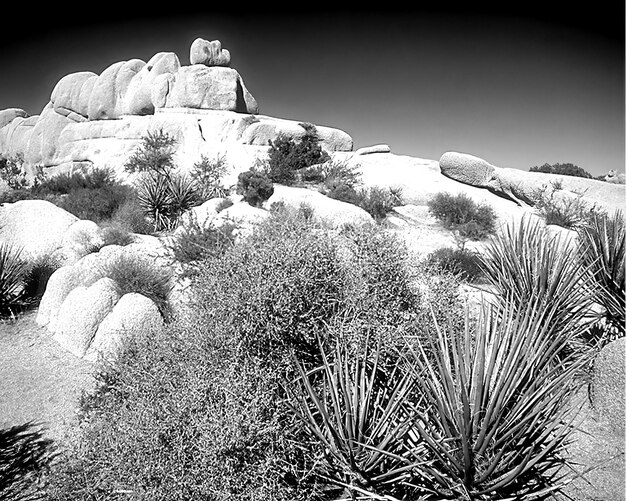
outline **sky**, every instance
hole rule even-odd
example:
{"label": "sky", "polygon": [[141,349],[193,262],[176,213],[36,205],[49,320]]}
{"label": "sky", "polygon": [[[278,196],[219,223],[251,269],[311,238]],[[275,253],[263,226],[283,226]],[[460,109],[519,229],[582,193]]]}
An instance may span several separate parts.
{"label": "sky", "polygon": [[86,70],[98,73],[117,61],[139,58],[145,61],[160,51],[175,52],[183,65],[189,64],[189,48],[195,37],[219,41],[231,54],[231,66],[239,71],[247,87],[258,102],[261,114],[343,129],[354,138],[354,148],[387,143],[393,153],[437,160],[448,150],[473,154],[499,166],[525,170],[546,163],[573,163],[598,176],[610,170],[625,171],[624,1],[575,2],[576,6],[547,1],[481,3],[450,0],[441,6],[412,2],[411,7],[393,8],[393,3],[383,2],[389,8],[373,10],[340,8],[337,3],[303,2],[306,11],[262,5],[235,9],[219,7],[196,10],[189,6],[146,7],[144,11],[108,3],[91,10],[60,2],[34,8],[25,1],[0,33],[0,109],[18,107],[37,115],[46,104],[56,82],[67,73]]}

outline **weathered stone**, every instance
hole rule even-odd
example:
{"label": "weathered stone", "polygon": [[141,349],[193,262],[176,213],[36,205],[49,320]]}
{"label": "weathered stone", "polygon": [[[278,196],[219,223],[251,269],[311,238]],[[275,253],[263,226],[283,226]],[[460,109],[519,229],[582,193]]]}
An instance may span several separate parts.
{"label": "weathered stone", "polygon": [[379,153],[390,153],[391,151],[389,145],[385,144],[377,144],[379,145],[374,145],[360,148],[355,151],[355,155],[363,155]]}
{"label": "weathered stone", "polygon": [[217,67],[208,67],[202,64],[196,64],[182,68],[174,75],[174,81],[167,84],[171,86],[167,93],[164,108],[191,108],[234,111],[248,113],[256,113],[256,103],[250,103],[246,101],[240,75],[237,71],[231,68]]}
{"label": "weathered stone", "polygon": [[69,293],[63,302],[59,310],[54,338],[59,344],[76,356],[83,357],[90,345],[96,333],[99,326],[106,316],[111,312],[119,297],[114,281],[106,277],[99,280],[89,287],[78,286]]}
{"label": "weathered stone", "polygon": [[613,430],[623,437],[625,432],[625,383],[626,338],[620,338],[606,345],[595,358],[590,391],[592,407],[599,416],[608,423]]}
{"label": "weathered stone", "polygon": [[155,109],[155,105],[152,99],[153,88],[158,77],[162,75],[174,75],[180,68],[180,63],[176,54],[169,52],[162,52],[154,55],[137,73],[130,82],[122,99],[122,114],[131,115],[144,115],[153,114]]}
{"label": "weathered stone", "polygon": [[28,113],[22,109],[18,108],[11,108],[5,109],[0,111],[0,128],[4,127],[10,123],[15,119],[19,117],[24,118],[28,117]]}
{"label": "weathered stone", "polygon": [[63,236],[62,243],[63,247],[71,249],[84,256],[90,253],[98,251],[104,244],[103,233],[101,229],[95,222],[88,220],[78,220],[70,226]]}
{"label": "weathered stone", "polygon": [[208,66],[230,66],[230,54],[228,50],[222,48],[220,40],[208,41],[198,37],[192,44],[190,48],[190,64],[202,64]]}
{"label": "weathered stone", "polygon": [[368,225],[374,222],[373,218],[363,209],[355,205],[337,200],[332,199],[318,192],[303,188],[290,187],[279,185],[274,185],[274,194],[265,202],[265,206],[270,207],[275,203],[281,203],[290,209],[298,210],[303,207],[311,212],[312,217],[316,220],[337,228],[353,225],[358,226]]}
{"label": "weathered stone", "polygon": [[100,356],[107,358],[114,356],[126,338],[150,334],[163,327],[163,319],[155,303],[150,299],[138,293],[127,293],[122,296],[110,312],[99,325],[85,357],[92,360]]}
{"label": "weathered stone", "polygon": [[87,94],[91,90],[89,86],[85,86],[86,80],[93,80],[98,75],[89,71],[72,73],[60,79],[54,88],[51,95],[51,102],[54,109],[57,113],[68,115],[63,110],[68,110],[78,114],[86,118],[88,114],[88,110],[85,104],[88,100],[88,96],[83,96],[83,89]]}
{"label": "weathered stone", "polygon": [[77,220],[75,216],[49,202],[41,200],[24,200],[0,205],[0,241],[7,241],[24,249],[24,255],[30,259],[35,260],[49,255],[62,246],[63,236],[69,227]]}
{"label": "weathered stone", "polygon": [[65,127],[69,124],[74,122],[67,116],[61,115],[54,110],[51,103],[44,108],[30,134],[27,146],[24,155],[24,161],[28,166],[43,165],[49,165],[53,163],[56,156],[59,145],[58,139]]}
{"label": "weathered stone", "polygon": [[121,61],[113,64],[104,70],[100,75],[94,85],[89,99],[88,112],[88,116],[89,120],[98,120],[119,118],[123,113],[123,104],[122,99],[133,77],[144,67],[146,63],[138,59],[133,59],[129,61]]}
{"label": "weathered stone", "polygon": [[616,185],[596,180],[572,176],[566,176],[535,172],[528,172],[516,169],[497,167],[480,158],[467,154],[452,152],[446,152],[441,158],[439,162],[441,173],[450,178],[469,185],[487,189],[511,200],[521,205],[535,205],[541,198],[541,191],[550,188],[556,181],[560,185],[559,196],[563,198],[573,198],[580,197],[582,202],[610,211],[623,208],[626,191],[624,185]]}
{"label": "weathered stone", "polygon": [[626,177],[624,173],[619,173],[615,170],[611,169],[604,178],[605,182],[616,184],[625,184],[626,182]]}

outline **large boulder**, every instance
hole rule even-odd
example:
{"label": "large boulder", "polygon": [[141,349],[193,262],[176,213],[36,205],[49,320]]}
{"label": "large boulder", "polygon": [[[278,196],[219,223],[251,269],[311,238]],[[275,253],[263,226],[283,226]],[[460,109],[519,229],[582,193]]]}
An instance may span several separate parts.
{"label": "large boulder", "polygon": [[101,323],[112,310],[119,298],[114,281],[109,278],[105,277],[88,287],[79,286],[75,288],[67,295],[60,308],[54,338],[60,345],[78,357],[83,357],[87,351]]}
{"label": "large boulder", "polygon": [[565,201],[579,198],[590,207],[594,206],[610,211],[624,208],[626,192],[624,185],[618,185],[580,177],[559,175],[536,172],[528,172],[516,169],[497,167],[482,159],[469,154],[454,152],[446,152],[441,157],[439,163],[442,174],[456,181],[476,187],[487,189],[520,205],[528,205],[533,206],[543,197],[542,192],[558,184],[558,198]]}
{"label": "large boulder", "polygon": [[228,50],[222,48],[220,40],[208,41],[201,38],[195,39],[190,48],[190,64],[203,64],[207,66],[230,66],[230,54]]}
{"label": "large boulder", "polygon": [[303,188],[290,187],[274,184],[274,194],[265,202],[265,207],[270,207],[274,204],[279,204],[294,210],[303,209],[309,211],[314,219],[335,228],[339,228],[347,226],[360,226],[372,224],[374,221],[370,214],[358,206],[330,198],[316,191]]}
{"label": "large boulder", "polygon": [[213,66],[209,67],[203,64],[196,64],[180,68],[166,83],[169,91],[162,93],[162,101],[154,104],[160,107],[171,108],[193,108],[215,110],[223,110],[254,114],[258,112],[258,106],[256,101],[246,89],[238,72],[231,68]]}
{"label": "large boulder", "polygon": [[91,91],[88,107],[88,120],[114,119],[119,118],[123,113],[123,98],[131,81],[146,64],[145,62],[139,59],[133,59],[129,61],[121,61],[113,64],[107,68],[100,74]]}
{"label": "large boulder", "polygon": [[51,101],[54,111],[65,116],[70,113],[75,113],[87,119],[88,115],[88,108],[89,96],[98,76],[97,74],[89,71],[68,74],[59,80],[53,90],[51,96]]}
{"label": "large boulder", "polygon": [[8,108],[10,109],[0,110],[0,129],[11,123],[14,119],[18,118],[24,118],[28,117],[28,113],[22,109],[18,108]]}
{"label": "large boulder", "polygon": [[67,230],[78,220],[75,216],[51,203],[43,200],[24,200],[13,203],[0,204],[0,241],[7,241],[24,249],[24,255],[30,260],[34,260],[51,255],[55,251],[63,246],[63,238]]}
{"label": "large boulder", "polygon": [[164,322],[160,312],[155,303],[150,299],[138,293],[127,293],[122,296],[107,316],[102,320],[97,329],[94,337],[86,353],[85,358],[93,360],[100,356],[107,358],[115,355],[125,340],[127,336],[139,336],[143,334],[149,334],[163,327]]}
{"label": "large boulder", "polygon": [[595,358],[590,393],[592,407],[601,419],[605,420],[608,424],[619,436],[623,437],[625,432],[625,395],[626,383],[625,379],[626,367],[626,338],[620,338],[606,345]]}
{"label": "large boulder", "polygon": [[180,63],[178,58],[175,53],[169,52],[161,52],[154,55],[137,73],[131,80],[122,99],[121,113],[125,115],[146,115],[153,114],[155,110],[155,106],[152,97],[153,90],[162,75],[168,76],[176,73],[180,68]]}

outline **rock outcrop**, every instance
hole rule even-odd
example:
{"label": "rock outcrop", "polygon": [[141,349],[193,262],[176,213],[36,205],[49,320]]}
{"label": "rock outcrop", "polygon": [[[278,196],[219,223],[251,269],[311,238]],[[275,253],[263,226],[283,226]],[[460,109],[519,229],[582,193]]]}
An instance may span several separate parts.
{"label": "rock outcrop", "polygon": [[456,181],[473,186],[487,189],[499,195],[514,201],[519,204],[534,206],[537,202],[542,190],[549,188],[557,181],[559,185],[559,196],[563,198],[571,198],[580,197],[591,206],[595,205],[610,211],[623,208],[626,191],[624,187],[595,180],[572,176],[564,176],[535,172],[526,172],[516,169],[497,167],[478,157],[467,154],[455,152],[446,152],[441,157],[439,163],[442,174]]}
{"label": "rock outcrop", "polygon": [[[259,115],[258,103],[246,87],[240,74],[230,66],[230,54],[219,42],[196,39],[190,49],[190,65],[182,65],[176,54],[169,52],[156,53],[147,63],[139,59],[115,62],[98,74],[88,71],[72,73],[61,78],[52,90],[49,102],[39,115],[28,116],[24,110],[13,108],[0,111],[0,155],[7,157],[22,157],[25,173],[32,178],[42,166],[45,176],[92,166],[111,168],[124,178],[123,165],[148,132],[162,130],[176,139],[178,148],[177,166],[186,171],[204,155],[225,155],[229,164],[238,166],[240,171],[251,167],[259,156],[267,150],[268,144],[280,134],[295,138],[304,135],[305,130],[298,122]],[[352,151],[352,138],[341,130],[320,126],[317,130],[322,147],[329,151]]]}

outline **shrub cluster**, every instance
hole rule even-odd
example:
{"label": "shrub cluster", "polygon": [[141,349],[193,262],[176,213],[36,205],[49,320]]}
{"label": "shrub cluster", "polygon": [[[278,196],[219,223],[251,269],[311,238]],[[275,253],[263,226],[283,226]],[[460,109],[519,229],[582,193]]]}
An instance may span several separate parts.
{"label": "shrub cluster", "polygon": [[313,165],[323,163],[329,159],[328,154],[321,149],[314,125],[303,123],[301,125],[305,130],[305,134],[298,140],[283,135],[279,135],[274,141],[269,142],[270,147],[269,149],[267,167],[267,175],[273,182],[290,185],[295,181],[298,174],[305,169]]}
{"label": "shrub cluster", "polygon": [[529,172],[538,172],[579,177],[588,178],[592,179],[592,175],[580,167],[570,163],[562,163],[550,164],[546,163],[541,166],[534,166],[529,169]]}
{"label": "shrub cluster", "polygon": [[574,196],[562,193],[560,183],[557,182],[534,191],[533,198],[536,200],[535,207],[538,212],[544,219],[547,224],[553,224],[569,229],[575,229],[585,225],[603,212],[596,205],[592,205],[587,202],[579,195]]}
{"label": "shrub cluster", "polygon": [[429,211],[438,219],[442,222],[445,228],[452,230],[458,233],[462,241],[469,240],[481,240],[494,233],[497,217],[492,207],[486,204],[477,204],[468,196],[462,193],[455,195],[444,192],[435,195],[428,202]]}
{"label": "shrub cluster", "polygon": [[425,260],[425,266],[433,266],[445,271],[459,276],[464,280],[471,283],[479,282],[483,276],[480,257],[477,253],[464,249],[445,247],[436,250],[428,255]]}
{"label": "shrub cluster", "polygon": [[254,207],[259,207],[273,195],[274,189],[272,181],[265,173],[254,170],[249,170],[239,174],[236,193],[243,196],[243,200]]}

